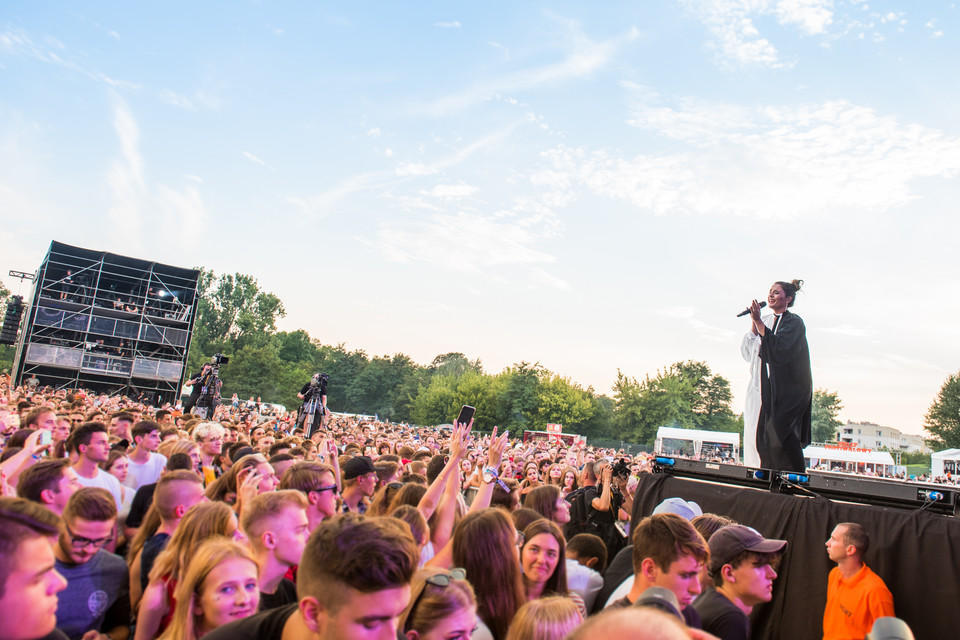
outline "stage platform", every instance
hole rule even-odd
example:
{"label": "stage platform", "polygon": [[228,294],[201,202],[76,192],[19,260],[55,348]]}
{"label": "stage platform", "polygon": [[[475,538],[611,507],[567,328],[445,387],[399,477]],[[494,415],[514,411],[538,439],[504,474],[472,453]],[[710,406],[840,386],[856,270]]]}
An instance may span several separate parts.
{"label": "stage platform", "polygon": [[[958,638],[954,602],[960,590],[960,521],[945,512],[949,503],[951,514],[956,501],[955,490],[939,485],[904,485],[895,489],[887,486],[895,481],[882,481],[879,487],[874,479],[811,472],[807,483],[796,482],[768,471],[730,465],[712,465],[674,459],[674,465],[659,465],[658,472],[641,475],[634,502],[633,522],[649,515],[662,500],[674,496],[697,502],[704,511],[724,515],[754,528],[769,538],[784,539],[789,542],[774,590],[774,600],[755,609],[753,617],[753,638],[792,640],[819,640],[822,636],[822,617],[826,599],[827,576],[833,565],[826,556],[825,543],[836,524],[849,521],[863,523],[871,536],[871,545],[864,562],[883,578],[894,596],[896,614],[908,622],[917,638]],[[909,500],[931,486],[946,490],[943,500]],[[859,488],[875,494],[870,496],[850,491]],[[753,471],[767,471],[758,477]]]}

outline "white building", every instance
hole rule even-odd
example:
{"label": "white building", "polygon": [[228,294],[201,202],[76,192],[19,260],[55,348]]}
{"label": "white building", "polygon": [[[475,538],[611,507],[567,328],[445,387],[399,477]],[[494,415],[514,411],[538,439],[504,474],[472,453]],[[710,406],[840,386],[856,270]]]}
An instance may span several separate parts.
{"label": "white building", "polygon": [[883,426],[868,422],[857,422],[849,421],[838,429],[838,441],[853,444],[860,448],[875,449],[886,448],[892,451],[914,452],[919,451],[928,454],[931,450],[926,445],[922,436],[910,434],[905,434],[893,427]]}

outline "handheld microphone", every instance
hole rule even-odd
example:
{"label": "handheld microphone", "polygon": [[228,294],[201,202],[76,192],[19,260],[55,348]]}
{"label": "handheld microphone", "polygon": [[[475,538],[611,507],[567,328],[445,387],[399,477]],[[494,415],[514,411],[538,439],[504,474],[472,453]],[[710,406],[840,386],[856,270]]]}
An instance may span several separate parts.
{"label": "handheld microphone", "polygon": [[[739,313],[736,317],[742,317],[747,315],[751,312],[749,307],[743,311]],[[765,307],[767,303],[763,301],[762,301],[758,303],[761,309]]]}

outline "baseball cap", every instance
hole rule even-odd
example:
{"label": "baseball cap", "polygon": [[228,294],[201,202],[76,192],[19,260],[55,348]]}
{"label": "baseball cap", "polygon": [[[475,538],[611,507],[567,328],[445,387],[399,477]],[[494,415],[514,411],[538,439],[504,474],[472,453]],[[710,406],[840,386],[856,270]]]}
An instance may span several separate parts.
{"label": "baseball cap", "polygon": [[343,479],[347,480],[352,479],[371,472],[375,472],[376,470],[370,457],[366,456],[356,456],[347,461],[344,465],[342,470]]}
{"label": "baseball cap", "polygon": [[783,540],[766,539],[753,528],[743,525],[728,525],[717,530],[709,539],[710,559],[709,571],[713,573],[746,550],[758,553],[774,553],[782,551],[787,546],[787,541]]}
{"label": "baseball cap", "polygon": [[702,515],[702,508],[695,502],[687,501],[679,497],[672,497],[664,500],[654,509],[653,514],[667,513],[671,513],[682,517],[689,521],[698,516]]}

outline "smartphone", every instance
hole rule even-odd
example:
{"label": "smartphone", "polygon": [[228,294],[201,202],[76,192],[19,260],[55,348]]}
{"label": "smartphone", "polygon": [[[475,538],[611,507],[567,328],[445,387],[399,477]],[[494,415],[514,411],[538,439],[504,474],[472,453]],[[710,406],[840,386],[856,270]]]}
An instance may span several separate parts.
{"label": "smartphone", "polygon": [[467,424],[473,419],[475,412],[475,407],[467,405],[463,405],[461,409],[457,418],[456,422],[460,424]]}
{"label": "smartphone", "polygon": [[43,446],[47,446],[52,444],[52,432],[47,430],[42,430],[38,441],[39,445]]}

